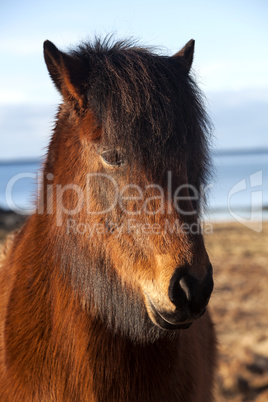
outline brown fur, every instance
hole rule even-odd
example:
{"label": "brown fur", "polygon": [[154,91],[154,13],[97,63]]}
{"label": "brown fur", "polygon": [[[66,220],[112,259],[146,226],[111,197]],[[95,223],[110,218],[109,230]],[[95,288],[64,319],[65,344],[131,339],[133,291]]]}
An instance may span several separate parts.
{"label": "brown fur", "polygon": [[[95,58],[107,57],[105,63],[111,67],[118,54],[125,71],[142,67],[144,83],[149,89],[147,101],[140,91],[140,109],[130,102],[131,113],[121,111],[124,128],[129,120],[129,132],[124,147],[129,143],[129,164],[123,169],[104,165],[99,155],[99,148],[116,146],[115,128],[119,122],[107,110],[100,112],[98,97],[92,102],[93,94],[85,91],[87,81],[79,82],[75,70],[82,77],[90,69],[83,55],[87,51],[91,59],[94,50],[83,48],[83,54],[75,52],[68,55],[57,50],[54,45],[47,43],[45,57],[51,77],[65,100],[59,111],[44,170],[43,188],[38,198],[38,211],[31,217],[9,245],[2,259],[0,274],[0,401],[181,401],[208,402],[212,400],[213,378],[215,359],[215,335],[208,311],[187,330],[165,330],[155,322],[146,294],[161,311],[173,311],[174,306],[168,296],[170,281],[176,269],[187,266],[187,270],[199,280],[203,281],[209,261],[201,235],[181,234],[128,233],[125,229],[116,237],[113,232],[127,219],[118,206],[105,214],[89,215],[84,202],[75,214],[71,212],[80,204],[76,191],[69,189],[61,192],[62,187],[73,183],[86,190],[86,172],[106,173],[115,178],[120,189],[127,183],[137,184],[142,188],[151,183],[162,184],[165,193],[164,214],[135,215],[136,222],[143,224],[158,224],[161,228],[167,218],[173,224],[177,218],[182,223],[196,223],[199,214],[180,216],[166,198],[166,185],[164,174],[158,169],[171,170],[174,174],[172,185],[175,189],[179,184],[190,182],[198,185],[205,180],[208,159],[205,140],[204,125],[202,130],[200,105],[193,104],[195,123],[191,121],[188,126],[194,131],[185,139],[188,153],[194,149],[197,166],[191,168],[191,157],[176,163],[184,140],[172,137],[172,129],[178,137],[177,118],[171,119],[168,138],[152,141],[151,151],[159,158],[151,165],[147,163],[148,143],[146,138],[140,149],[137,144],[142,141],[138,130],[133,139],[133,120],[136,128],[143,127],[142,107],[150,109],[147,102],[157,102],[155,96],[169,99],[171,89],[159,95],[161,85],[155,89],[152,77],[158,57],[138,48],[126,48],[122,44],[105,51],[96,46]],[[94,178],[87,193],[92,211],[99,211],[113,198],[113,188],[109,183],[104,186]],[[176,67],[171,67],[172,75],[177,67],[179,81],[191,92],[187,82],[193,52],[192,43],[176,55]],[[87,233],[66,231],[69,218],[81,224],[104,225],[109,231],[88,237]],[[122,93],[127,94],[127,85],[135,87],[135,74],[123,76],[116,72],[117,78],[109,78],[116,86],[121,79]],[[129,211],[138,211],[141,202],[132,198],[125,201]],[[150,114],[152,134],[160,135],[159,121]],[[190,202],[182,201],[183,211],[191,211],[194,207]],[[159,200],[154,200],[149,204],[152,212],[159,207]],[[107,94],[107,108],[116,106]],[[147,200],[156,193],[150,188],[145,196]],[[136,152],[136,161],[131,159],[131,145]],[[59,205],[70,212],[59,215]],[[128,195],[134,197],[135,191],[130,188]],[[163,64],[159,70],[166,77]],[[145,129],[141,135],[149,136]],[[159,63],[167,63],[159,57]],[[191,143],[197,134],[201,136]]]}

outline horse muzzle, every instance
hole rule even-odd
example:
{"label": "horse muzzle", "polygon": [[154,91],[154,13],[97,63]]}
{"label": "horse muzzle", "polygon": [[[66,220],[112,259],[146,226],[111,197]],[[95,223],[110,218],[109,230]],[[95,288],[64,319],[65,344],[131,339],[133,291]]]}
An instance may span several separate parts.
{"label": "horse muzzle", "polygon": [[177,329],[186,329],[190,327],[193,322],[204,314],[213,289],[212,266],[209,264],[205,278],[201,281],[200,281],[190,274],[187,271],[186,267],[177,269],[171,279],[168,292],[170,301],[175,305],[175,309],[171,311],[167,311],[156,307],[158,306],[147,296],[147,304],[149,311],[149,315],[154,323],[164,329],[172,330]]}

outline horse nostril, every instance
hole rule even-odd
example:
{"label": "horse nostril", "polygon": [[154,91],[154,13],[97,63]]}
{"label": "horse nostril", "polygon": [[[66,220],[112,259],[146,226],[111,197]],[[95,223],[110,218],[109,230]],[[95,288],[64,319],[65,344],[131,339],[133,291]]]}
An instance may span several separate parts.
{"label": "horse nostril", "polygon": [[171,279],[169,289],[169,297],[172,302],[177,308],[181,308],[187,304],[188,304],[191,310],[198,310],[205,307],[208,302],[210,296],[213,288],[212,269],[210,265],[205,277],[202,282],[197,279],[183,270],[184,272],[182,275],[182,269],[179,269],[176,271]]}
{"label": "horse nostril", "polygon": [[191,297],[187,285],[183,279],[184,278],[174,278],[174,276],[173,276],[170,283],[169,288],[169,297],[172,303],[178,308],[180,308],[187,304],[187,303]]}
{"label": "horse nostril", "polygon": [[182,277],[179,282],[180,286],[184,292],[188,301],[190,302],[192,299],[192,294],[188,284],[187,285],[187,281],[185,277]]}
{"label": "horse nostril", "polygon": [[198,280],[191,275],[189,274],[185,274],[180,278],[179,283],[180,286],[184,292],[188,302],[192,302],[195,299],[199,289],[198,289],[200,284]]}
{"label": "horse nostril", "polygon": [[187,273],[182,274],[182,269],[176,270],[171,279],[169,287],[169,297],[173,304],[178,308],[180,308],[187,304],[191,303],[196,297],[196,294],[198,290],[199,281],[191,275]]}

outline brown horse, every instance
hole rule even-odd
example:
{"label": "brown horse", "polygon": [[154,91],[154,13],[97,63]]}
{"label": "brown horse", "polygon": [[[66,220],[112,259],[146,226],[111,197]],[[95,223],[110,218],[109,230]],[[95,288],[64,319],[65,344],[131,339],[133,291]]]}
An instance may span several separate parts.
{"label": "brown horse", "polygon": [[161,56],[127,42],[97,41],[93,44],[87,43],[68,53],[61,52],[48,40],[44,45],[45,59],[51,78],[63,97],[43,171],[43,182],[37,198],[36,211],[9,243],[2,264],[0,279],[1,296],[0,305],[0,401],[197,401],[208,402],[212,400],[213,376],[215,357],[215,338],[213,326],[206,308],[213,287],[212,270],[204,245],[199,222],[200,208],[204,202],[200,195],[209,173],[208,141],[210,128],[200,94],[189,72],[193,60],[194,44],[193,39],[173,57]]}

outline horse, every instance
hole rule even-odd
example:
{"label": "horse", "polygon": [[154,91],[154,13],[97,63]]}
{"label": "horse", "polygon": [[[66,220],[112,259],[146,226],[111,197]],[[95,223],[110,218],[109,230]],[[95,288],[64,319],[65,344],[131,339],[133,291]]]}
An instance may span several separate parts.
{"label": "horse", "polygon": [[153,49],[138,46],[136,42],[98,39],[84,42],[67,52],[61,51],[50,41],[44,41],[44,56],[50,77],[62,97],[42,172],[42,180],[36,195],[35,211],[20,230],[10,239],[1,260],[0,281],[1,294],[0,307],[0,401],[181,401],[208,402],[213,400],[213,385],[216,357],[216,340],[214,328],[207,306],[213,289],[212,267],[204,243],[200,219],[206,200],[201,195],[211,173],[210,152],[211,123],[205,110],[203,97],[191,73],[195,40],[190,40],[175,56],[165,56]]}

